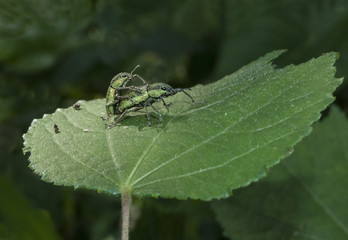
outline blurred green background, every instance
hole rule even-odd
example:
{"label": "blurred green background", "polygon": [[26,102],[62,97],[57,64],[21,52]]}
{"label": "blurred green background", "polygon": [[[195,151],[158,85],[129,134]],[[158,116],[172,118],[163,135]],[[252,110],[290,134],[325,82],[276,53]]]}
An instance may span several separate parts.
{"label": "blurred green background", "polygon": [[[303,62],[329,51],[338,51],[341,57],[337,63],[337,77],[348,76],[348,0],[343,0],[114,0],[2,0],[0,6],[0,165],[0,239],[118,239],[120,199],[91,191],[60,187],[45,183],[28,168],[28,156],[22,156],[22,134],[26,132],[33,118],[41,118],[44,113],[52,113],[56,109],[70,106],[80,99],[88,100],[104,97],[109,83],[113,76],[122,71],[130,72],[138,63],[142,66],[136,72],[149,82],[166,82],[176,87],[188,87],[199,83],[203,84],[215,81],[270,51],[277,49],[289,49],[276,63],[279,67]],[[132,239],[225,239],[208,203],[197,201],[183,201],[156,199],[135,200]],[[336,105],[348,112],[348,88],[346,81],[336,92]]]}

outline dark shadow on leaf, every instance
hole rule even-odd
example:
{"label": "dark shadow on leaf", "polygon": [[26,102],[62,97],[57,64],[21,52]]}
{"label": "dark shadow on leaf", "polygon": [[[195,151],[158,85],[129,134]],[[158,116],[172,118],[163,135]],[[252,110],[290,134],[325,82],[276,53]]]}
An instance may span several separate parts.
{"label": "dark shadow on leaf", "polygon": [[139,110],[139,112],[127,115],[124,118],[116,127],[119,126],[133,126],[138,127],[139,132],[140,131],[152,128],[162,129],[166,128],[169,122],[185,121],[189,117],[185,116],[181,116],[178,118],[174,116],[167,115],[164,113],[162,113],[163,122],[159,122],[159,116],[156,114],[152,112],[150,114],[150,118],[151,126],[148,126],[147,122],[146,113],[144,112],[140,112]]}

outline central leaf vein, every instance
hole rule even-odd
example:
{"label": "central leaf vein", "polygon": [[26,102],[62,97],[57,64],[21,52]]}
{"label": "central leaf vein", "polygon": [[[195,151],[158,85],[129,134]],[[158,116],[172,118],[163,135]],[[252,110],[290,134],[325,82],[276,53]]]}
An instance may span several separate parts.
{"label": "central leaf vein", "polygon": [[[112,145],[110,140],[110,136],[109,131],[105,131],[105,136],[107,144],[111,157],[112,160],[114,164],[115,168],[115,170],[119,179],[120,179],[120,172],[118,171],[119,167],[118,163],[113,150],[114,149]],[[117,186],[119,185],[117,184],[116,184]]]}
{"label": "central leaf vein", "polygon": [[[128,178],[126,182],[126,186],[130,184],[129,183],[131,180],[133,176],[148,153],[157,142],[159,138],[165,131],[160,131],[155,137],[151,144],[145,149],[143,153],[138,160],[136,164]],[[173,118],[168,122],[169,125]]]}

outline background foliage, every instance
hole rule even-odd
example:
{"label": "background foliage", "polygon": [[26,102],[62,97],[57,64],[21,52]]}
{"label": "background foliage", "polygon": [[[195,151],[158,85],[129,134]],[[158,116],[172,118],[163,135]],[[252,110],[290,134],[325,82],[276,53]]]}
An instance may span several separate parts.
{"label": "background foliage", "polygon": [[220,201],[214,201],[213,206],[218,220],[224,227],[224,234],[232,239],[346,239],[348,231],[346,227],[348,218],[348,210],[345,206],[348,199],[348,192],[345,187],[348,183],[346,163],[348,159],[348,142],[343,140],[348,138],[348,122],[344,115],[336,108],[332,108],[329,117],[324,121],[314,124],[314,132],[297,145],[294,153],[271,170],[270,174],[262,181],[243,189],[238,189],[231,199]]}
{"label": "background foliage", "polygon": [[[167,82],[171,85],[185,87],[214,81],[274,49],[290,49],[276,63],[281,66],[293,63],[300,63],[329,51],[337,51],[342,55],[337,64],[338,76],[348,76],[348,21],[348,2],[344,0],[256,0],[169,0],[165,1],[153,0],[146,1],[126,0],[46,0],[0,1],[0,149],[1,153],[0,172],[4,186],[0,190],[0,195],[13,194],[18,201],[27,201],[25,208],[31,213],[43,209],[50,217],[37,213],[32,215],[45,227],[65,239],[116,239],[120,204],[115,198],[87,191],[58,187],[42,182],[28,167],[27,157],[22,155],[22,135],[27,129],[33,118],[41,118],[44,112],[53,112],[56,108],[69,106],[80,99],[92,99],[104,97],[109,82],[116,73],[133,69],[136,64],[143,65],[137,72],[150,82]],[[224,239],[221,228],[215,220],[208,203],[196,201],[153,200],[149,199],[135,202],[136,226],[131,234],[135,240],[144,237],[148,239]],[[348,88],[346,83],[336,93],[337,99],[336,104],[346,112],[348,108]],[[0,235],[8,236],[6,230],[11,222],[4,220],[4,207],[0,209]],[[17,202],[8,200],[6,208],[13,208],[13,215],[18,214]],[[56,227],[53,231],[49,221]]]}

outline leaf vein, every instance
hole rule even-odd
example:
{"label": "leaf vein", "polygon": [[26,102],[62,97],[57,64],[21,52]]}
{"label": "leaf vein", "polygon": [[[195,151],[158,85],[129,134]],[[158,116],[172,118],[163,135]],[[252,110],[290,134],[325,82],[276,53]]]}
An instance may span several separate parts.
{"label": "leaf vein", "polygon": [[[70,153],[64,150],[64,148],[60,143],[56,141],[56,139],[52,136],[51,140],[52,138],[53,143],[55,143],[60,150],[76,162],[83,166],[84,167],[100,175],[104,178],[113,183],[117,185],[116,182],[107,176],[100,172],[92,168],[84,163],[80,161],[74,156]],[[47,128],[45,125],[44,128],[49,134],[53,135]],[[49,119],[52,121],[53,121],[50,117]]]}
{"label": "leaf vein", "polygon": [[272,140],[268,142],[261,146],[259,146],[259,145],[239,155],[234,157],[223,163],[212,167],[209,167],[188,173],[176,176],[159,179],[136,186],[134,189],[159,182],[164,181],[172,180],[180,178],[187,177],[197,174],[223,167],[227,165],[235,160],[245,156],[251,153],[268,145],[275,141],[279,140],[292,134],[294,134],[294,132],[292,131]]}
{"label": "leaf vein", "polygon": [[[165,131],[161,131],[155,136],[155,140],[153,140],[149,146],[145,149],[143,153],[138,160],[136,164],[128,178],[126,182],[126,186],[128,186],[129,183],[137,170],[144,159],[145,157],[152,148],[157,142],[159,138]],[[174,118],[173,118],[167,123],[170,124],[171,122]]]}
{"label": "leaf vein", "polygon": [[218,134],[212,136],[199,144],[196,145],[190,148],[165,162],[151,170],[147,173],[140,177],[131,184],[134,185],[148,176],[154,172],[165,166],[171,162],[177,159],[183,155],[203,145],[220,136],[225,133],[230,129],[234,127],[242,121],[253,115],[257,113],[263,108],[269,105],[275,100],[280,97],[288,90],[292,88],[295,84],[287,88],[286,88],[273,98],[271,99],[263,105],[259,107],[255,110],[242,117],[232,125],[227,127],[219,133],[216,133]]}
{"label": "leaf vein", "polygon": [[[197,108],[184,112],[180,114],[179,115],[179,116],[183,116],[187,114],[191,114],[191,113],[206,109],[219,103],[221,103],[225,101],[227,99],[234,96],[239,93],[251,87],[252,86],[247,84],[246,87],[239,89],[239,91],[235,91],[233,94],[229,95],[221,100],[215,102],[210,104],[208,104],[199,108]],[[222,91],[226,89],[227,88],[232,88],[232,87],[243,83],[238,82],[238,83],[228,87],[221,88],[220,91]]]}
{"label": "leaf vein", "polygon": [[[105,135],[106,141],[111,157],[113,164],[114,162],[115,170],[116,172],[119,179],[120,179],[120,172],[118,171],[119,167],[117,162],[117,158],[115,157],[115,153],[114,153],[112,145],[110,141],[110,136],[109,131],[105,131]],[[117,184],[116,184],[117,186],[119,185]]]}
{"label": "leaf vein", "polygon": [[307,192],[311,195],[313,199],[324,211],[343,231],[348,237],[348,229],[334,213],[321,201],[319,196],[315,194],[305,182],[299,177],[284,163],[283,165],[294,178],[298,180],[298,181]]}

